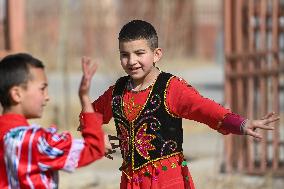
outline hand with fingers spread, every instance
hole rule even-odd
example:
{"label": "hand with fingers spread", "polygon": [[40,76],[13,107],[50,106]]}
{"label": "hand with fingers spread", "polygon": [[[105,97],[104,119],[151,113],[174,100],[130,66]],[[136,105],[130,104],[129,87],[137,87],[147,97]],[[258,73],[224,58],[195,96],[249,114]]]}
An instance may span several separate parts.
{"label": "hand with fingers spread", "polygon": [[85,112],[94,112],[89,95],[90,85],[91,87],[91,82],[92,78],[95,73],[97,69],[97,64],[93,63],[90,58],[86,57],[82,57],[81,61],[83,74],[80,85],[79,90],[79,95],[82,107],[82,111]]}
{"label": "hand with fingers spread", "polygon": [[119,140],[116,136],[108,135],[106,136],[105,137],[105,146],[106,150],[105,157],[109,158],[109,159],[113,160],[113,157],[110,155],[116,152],[116,150],[114,150],[120,146],[117,144],[115,144],[115,141],[119,141]]}
{"label": "hand with fingers spread", "polygon": [[274,127],[269,124],[277,121],[280,119],[278,115],[276,113],[272,112],[271,112],[267,114],[261,119],[257,120],[247,120],[245,123],[242,127],[243,133],[247,135],[253,136],[255,138],[260,139],[262,138],[260,134],[255,130],[257,129],[270,130],[274,130]]}

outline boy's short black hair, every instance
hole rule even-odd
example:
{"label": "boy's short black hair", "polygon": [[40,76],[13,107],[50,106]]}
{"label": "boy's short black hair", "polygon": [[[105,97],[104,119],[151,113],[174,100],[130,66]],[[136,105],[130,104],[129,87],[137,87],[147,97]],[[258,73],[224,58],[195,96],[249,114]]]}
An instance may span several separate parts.
{"label": "boy's short black hair", "polygon": [[156,31],[154,27],[149,23],[145,21],[141,20],[133,20],[124,25],[120,31],[118,39],[119,39],[119,42],[125,42],[142,39],[146,39],[148,42],[151,49],[152,50],[158,48],[158,36]]}
{"label": "boy's short black hair", "polygon": [[0,62],[0,102],[3,108],[7,108],[11,106],[12,105],[11,103],[9,91],[12,87],[17,86],[24,85],[27,83],[31,76],[30,75],[30,70],[29,72],[30,67],[40,68],[44,69],[44,65],[41,61],[26,53],[16,53],[18,54],[13,54],[5,56]]}

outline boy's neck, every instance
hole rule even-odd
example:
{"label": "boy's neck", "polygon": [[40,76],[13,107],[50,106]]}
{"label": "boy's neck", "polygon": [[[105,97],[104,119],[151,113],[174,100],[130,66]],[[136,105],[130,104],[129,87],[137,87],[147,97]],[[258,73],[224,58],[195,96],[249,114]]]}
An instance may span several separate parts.
{"label": "boy's neck", "polygon": [[145,89],[152,85],[156,80],[161,71],[156,67],[154,67],[151,71],[144,79],[140,81],[138,80],[133,80],[132,78],[132,90],[135,91],[140,91]]}
{"label": "boy's neck", "polygon": [[7,114],[16,114],[23,115],[25,117],[20,110],[16,107],[11,107],[9,108],[3,108],[2,115]]}

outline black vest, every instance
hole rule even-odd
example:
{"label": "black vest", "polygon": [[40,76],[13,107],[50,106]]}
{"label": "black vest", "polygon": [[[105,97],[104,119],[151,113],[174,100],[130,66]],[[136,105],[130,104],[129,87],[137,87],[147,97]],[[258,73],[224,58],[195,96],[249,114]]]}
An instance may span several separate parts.
{"label": "black vest", "polygon": [[123,161],[122,169],[127,166],[131,165],[132,169],[136,170],[151,162],[166,158],[182,152],[183,135],[182,124],[182,119],[174,116],[168,110],[166,106],[166,95],[168,84],[173,75],[162,72],[159,75],[149,94],[145,104],[135,120],[131,122],[128,121],[123,110],[123,95],[126,89],[127,84],[130,78],[129,76],[122,77],[117,81],[113,91],[112,110],[120,145]]}

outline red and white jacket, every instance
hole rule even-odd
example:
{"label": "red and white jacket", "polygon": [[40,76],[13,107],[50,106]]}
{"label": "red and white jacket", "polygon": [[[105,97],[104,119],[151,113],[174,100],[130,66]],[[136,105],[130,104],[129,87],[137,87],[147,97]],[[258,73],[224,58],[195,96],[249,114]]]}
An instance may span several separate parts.
{"label": "red and white jacket", "polygon": [[78,167],[84,166],[104,156],[104,135],[101,127],[102,123],[102,116],[98,113],[82,113],[81,116],[80,121],[84,129],[80,132],[82,132],[83,139],[74,139],[69,132],[57,133],[56,127],[51,127],[46,129],[35,125],[30,125],[22,115],[14,114],[5,114],[0,117],[0,175],[1,173],[0,185],[0,189],[34,188],[37,189],[42,188],[49,189],[58,187],[58,170],[72,171]]}

